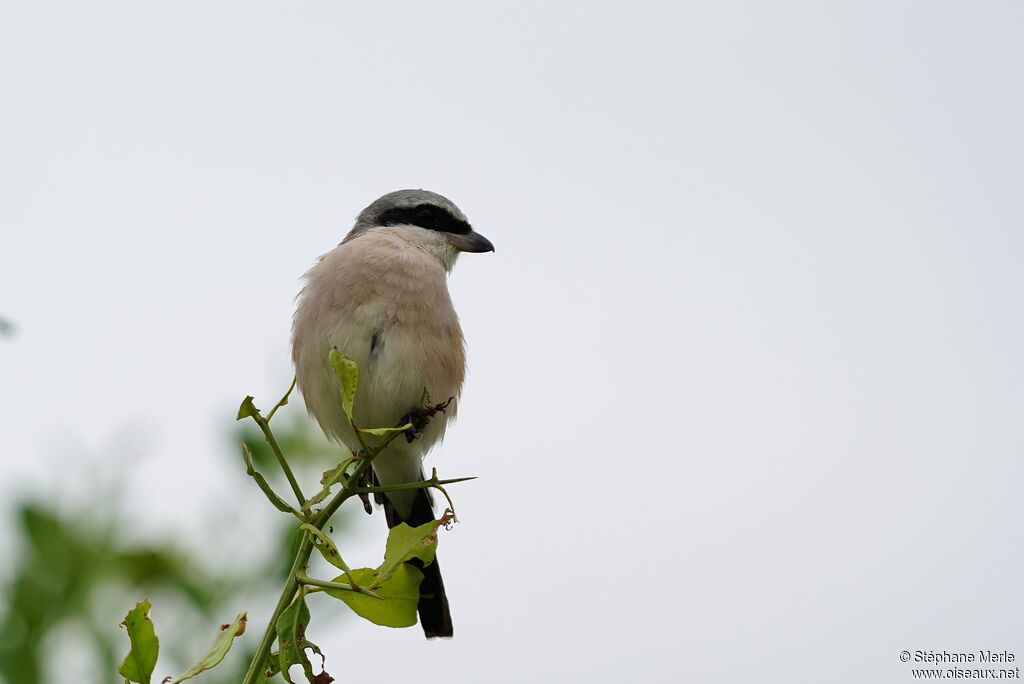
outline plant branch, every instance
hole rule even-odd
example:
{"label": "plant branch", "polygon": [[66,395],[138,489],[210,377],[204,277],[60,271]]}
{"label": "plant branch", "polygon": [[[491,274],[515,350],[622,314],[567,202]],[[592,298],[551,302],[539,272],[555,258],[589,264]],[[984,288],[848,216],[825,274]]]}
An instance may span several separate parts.
{"label": "plant branch", "polygon": [[297,381],[297,377],[293,377],[293,380],[289,388],[278,403],[272,408],[266,417],[268,424],[278,409],[283,406],[288,404],[289,397],[296,385]]}
{"label": "plant branch", "polygon": [[304,574],[298,574],[295,580],[300,584],[308,585],[324,589],[352,591],[367,595],[377,599],[383,598],[375,592],[359,585],[322,580],[310,577]]}
{"label": "plant branch", "polygon": [[477,479],[477,476],[438,480],[428,480],[390,485],[366,487],[355,488],[354,492],[358,494],[382,493],[400,491],[404,491],[428,488],[435,488],[444,485],[462,482]]}
{"label": "plant branch", "polygon": [[304,534],[287,579],[282,594],[269,622],[257,651],[241,684],[256,684],[261,681],[262,671],[269,655],[276,635],[276,624],[281,614],[290,604],[298,590],[299,585],[296,578],[306,566],[313,548],[313,544],[308,534]]}
{"label": "plant branch", "polygon": [[308,500],[302,507],[303,513],[308,513],[312,507],[326,499],[330,494],[330,489],[343,478],[348,467],[356,460],[354,456],[350,456],[339,464],[336,468],[329,472],[336,473],[328,478],[325,472],[325,477],[320,481],[323,485],[322,489]]}
{"label": "plant branch", "polygon": [[[349,420],[360,444],[362,450],[364,454],[369,454],[371,450],[368,446],[363,437],[362,431],[358,427],[355,423],[353,418]],[[388,439],[386,443],[392,441]]]}
{"label": "plant branch", "polygon": [[433,488],[435,488],[441,492],[445,497],[448,503],[448,511],[451,515],[451,521],[458,522],[453,501],[451,497],[443,486],[437,485]]}
{"label": "plant branch", "polygon": [[377,447],[367,452],[358,460],[352,473],[344,482],[341,491],[317,514],[312,523],[317,529],[322,529],[329,519],[345,500],[356,494],[357,485],[366,469],[370,467],[374,458],[382,451],[397,437],[404,433],[392,433]]}
{"label": "plant branch", "polygon": [[252,477],[273,505],[280,511],[292,514],[302,522],[305,522],[305,518],[295,509],[285,502],[272,488],[265,478],[255,468],[251,454],[246,444],[242,441],[242,447],[248,475]]}
{"label": "plant branch", "polygon": [[[242,684],[257,684],[276,636],[276,624],[281,614],[290,604],[298,590],[299,584],[298,577],[307,566],[314,544],[308,530],[303,536],[280,598],[269,622],[260,644]],[[395,438],[402,433],[392,433],[377,448],[369,451],[358,461],[353,472],[344,482],[343,487],[314,518],[310,523],[321,531],[343,502],[356,494],[355,487],[365,471],[371,465],[374,458]],[[269,443],[273,436],[262,416],[254,417],[267,435]],[[276,454],[280,453],[275,440],[270,443]],[[279,459],[286,465],[282,454]],[[290,470],[286,469],[286,473],[290,474]]]}
{"label": "plant branch", "polygon": [[344,561],[341,555],[333,541],[319,529],[307,523],[300,525],[300,529],[305,530],[314,537],[313,543],[325,558],[333,565],[344,571],[350,584],[357,589],[359,586],[352,575],[352,571]]}
{"label": "plant branch", "polygon": [[[291,512],[304,521],[304,534],[295,555],[286,583],[242,684],[256,684],[262,680],[263,670],[276,637],[276,625],[282,613],[288,608],[297,592],[305,592],[305,586],[311,586],[319,589],[355,591],[378,598],[382,598],[370,590],[359,586],[354,582],[350,570],[343,568],[351,584],[330,582],[309,577],[305,572],[315,543],[310,525],[317,531],[321,531],[344,501],[362,492],[395,491],[432,487],[441,490],[451,502],[442,485],[475,478],[458,478],[440,481],[435,469],[429,481],[380,487],[361,488],[357,486],[375,458],[395,439],[406,434],[397,430],[389,434],[373,449],[367,445],[361,432],[350,416],[350,423],[363,450],[362,457],[355,460],[353,471],[343,482],[341,490],[317,513],[310,511],[311,504],[304,496],[269,426],[269,420],[280,406],[287,404],[288,397],[295,385],[294,380],[292,386],[265,419],[252,404],[252,397],[247,397],[240,410],[239,417],[251,416],[259,425],[286,475],[302,509],[308,513],[305,517],[283,502],[273,491],[251,464],[251,456],[246,449],[247,468],[275,506]],[[435,407],[430,416],[447,406],[446,402]]]}
{"label": "plant branch", "polygon": [[262,416],[258,411],[252,413],[252,418],[256,421],[259,426],[286,476],[292,489],[298,500],[300,506],[306,503],[306,499],[302,492],[300,487],[271,430],[267,419]]}

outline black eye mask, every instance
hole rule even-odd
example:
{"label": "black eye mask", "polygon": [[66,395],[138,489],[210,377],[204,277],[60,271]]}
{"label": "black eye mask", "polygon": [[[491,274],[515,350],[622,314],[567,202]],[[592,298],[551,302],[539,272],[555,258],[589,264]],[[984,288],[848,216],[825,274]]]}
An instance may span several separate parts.
{"label": "black eye mask", "polygon": [[470,224],[457,218],[448,211],[440,207],[429,204],[421,204],[414,207],[396,208],[389,209],[381,214],[378,223],[383,226],[406,225],[413,225],[436,231],[464,235],[469,234],[472,230]]}

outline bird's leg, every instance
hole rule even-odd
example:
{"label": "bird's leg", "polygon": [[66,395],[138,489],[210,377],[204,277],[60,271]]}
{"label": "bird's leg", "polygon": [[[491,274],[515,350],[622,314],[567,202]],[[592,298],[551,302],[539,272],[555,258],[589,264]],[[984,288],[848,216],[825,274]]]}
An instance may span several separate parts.
{"label": "bird's leg", "polygon": [[411,443],[422,436],[422,431],[426,426],[429,419],[425,417],[425,411],[418,407],[414,407],[400,419],[400,425],[409,424],[412,426],[404,431],[404,435],[408,443]]}
{"label": "bird's leg", "polygon": [[424,430],[434,416],[439,412],[444,413],[455,397],[449,397],[446,401],[431,405],[427,405],[423,407],[414,407],[406,414],[401,418],[400,425],[408,423],[412,426],[404,432],[406,440],[410,443],[421,437]]}
{"label": "bird's leg", "polygon": [[[373,486],[373,475],[372,466],[362,472],[358,485],[360,488]],[[358,495],[363,505],[364,510],[368,514],[372,514],[373,509],[368,494],[361,491]],[[354,455],[358,460],[366,457],[365,453],[361,450]]]}

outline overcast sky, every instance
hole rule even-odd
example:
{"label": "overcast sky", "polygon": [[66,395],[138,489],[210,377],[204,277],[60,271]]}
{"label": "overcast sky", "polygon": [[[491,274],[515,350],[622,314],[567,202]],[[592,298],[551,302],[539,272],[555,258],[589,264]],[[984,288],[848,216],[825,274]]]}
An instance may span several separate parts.
{"label": "overcast sky", "polygon": [[[347,679],[406,682],[401,664],[436,660],[447,682],[909,682],[899,651],[1005,649],[1024,659],[1021,534],[1024,431],[1024,140],[1022,6],[1016,2],[887,2],[833,3],[539,3],[0,2],[0,315],[18,325],[15,338],[0,338],[1,496],[55,487],[53,471],[78,452],[82,473],[133,463],[130,503],[147,511],[145,526],[189,543],[223,543],[235,533],[208,523],[228,490],[257,515],[273,516],[225,450],[234,412],[245,393],[270,404],[290,382],[289,321],[302,272],[340,240],[361,208],[383,193],[408,186],[430,188],[454,200],[498,251],[462,257],[449,281],[468,341],[469,374],[457,423],[428,461],[445,476],[479,475],[454,491],[462,521],[439,546],[458,636],[448,643],[425,643],[419,630],[386,630],[348,620],[317,636],[326,651],[360,652],[367,669]],[[379,551],[381,517],[364,518],[366,563]],[[268,616],[250,605],[253,625]]]}

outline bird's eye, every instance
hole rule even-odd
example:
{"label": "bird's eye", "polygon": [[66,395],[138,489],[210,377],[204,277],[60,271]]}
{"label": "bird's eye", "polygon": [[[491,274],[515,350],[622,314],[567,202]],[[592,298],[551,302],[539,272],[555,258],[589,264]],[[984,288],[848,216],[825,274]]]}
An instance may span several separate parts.
{"label": "bird's eye", "polygon": [[433,218],[433,210],[429,208],[423,208],[418,210],[417,215],[420,220],[426,222],[430,222]]}

